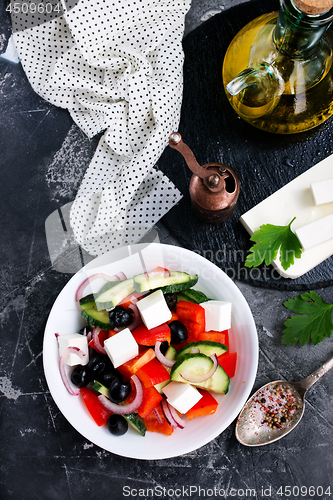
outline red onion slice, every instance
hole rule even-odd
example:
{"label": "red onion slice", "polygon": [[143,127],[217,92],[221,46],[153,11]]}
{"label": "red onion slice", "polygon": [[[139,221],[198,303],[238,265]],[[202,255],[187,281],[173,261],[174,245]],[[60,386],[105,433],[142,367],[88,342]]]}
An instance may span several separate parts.
{"label": "red onion slice", "polygon": [[122,272],[117,273],[117,275],[115,275],[118,279],[118,280],[122,281],[127,279],[126,275],[121,271]]}
{"label": "red onion slice", "polygon": [[105,349],[103,345],[101,343],[99,339],[99,334],[101,330],[100,328],[96,327],[93,329],[92,336],[95,350],[101,354],[107,354]]}
{"label": "red onion slice", "polygon": [[157,359],[165,366],[170,368],[174,365],[175,361],[176,360],[171,360],[165,357],[160,351],[161,341],[156,341],[155,346],[155,354]]}
{"label": "red onion slice", "polygon": [[163,421],[160,415],[158,410],[156,409],[158,408],[154,408],[153,412],[158,422],[158,423],[162,424],[163,422]]}
{"label": "red onion slice", "polygon": [[89,359],[94,355],[94,353],[93,355],[94,350],[89,344],[89,343],[92,339],[92,331],[88,331],[90,332],[87,332],[88,352],[89,350]]}
{"label": "red onion slice", "polygon": [[170,271],[164,270],[154,270],[156,271],[146,272],[144,273],[145,275],[148,279],[153,277],[157,277],[159,276],[162,278],[169,277],[170,275]]}
{"label": "red onion slice", "polygon": [[84,280],[78,288],[75,295],[75,302],[79,302],[83,296],[84,291],[88,284],[97,279],[102,278],[107,281],[119,281],[120,279],[118,275],[111,276],[111,277],[103,273],[97,273],[93,275]]}
{"label": "red onion slice", "polygon": [[71,346],[65,349],[60,357],[59,363],[59,367],[61,378],[68,392],[72,395],[76,396],[80,394],[80,389],[73,389],[71,385],[68,377],[66,371],[66,363],[69,355],[73,353],[79,356],[82,361],[83,361],[86,355],[82,350],[77,347]]}
{"label": "red onion slice", "polygon": [[200,376],[193,375],[188,371],[190,370],[186,370],[180,374],[181,377],[188,382],[193,383],[199,383],[204,382],[214,375],[218,365],[218,361],[216,353],[209,357],[212,359],[213,363],[211,370],[205,374]]}
{"label": "red onion slice", "polygon": [[[136,304],[138,302],[138,298],[136,296],[132,295],[130,299],[130,301],[132,304]],[[121,303],[120,304],[121,306]]]}
{"label": "red onion slice", "polygon": [[177,424],[179,428],[183,429],[185,426],[185,422],[179,415],[174,407],[168,403],[170,412],[172,416],[172,417]]}
{"label": "red onion slice", "polygon": [[166,400],[164,398],[161,402],[161,406],[165,417],[169,424],[174,428],[178,427],[178,425],[174,419],[173,418],[170,411],[170,407]]}
{"label": "red onion slice", "polygon": [[150,292],[147,291],[143,292],[134,292],[136,293],[132,295],[130,300],[131,302],[131,303],[135,304],[149,293]]}
{"label": "red onion slice", "polygon": [[170,425],[174,428],[178,427],[182,429],[185,427],[185,421],[180,417],[175,409],[164,399],[161,402],[162,409],[165,417]]}
{"label": "red onion slice", "polygon": [[105,408],[113,413],[122,415],[126,415],[135,412],[140,406],[142,402],[143,398],[143,391],[141,382],[137,376],[133,375],[131,378],[134,382],[136,393],[135,399],[131,403],[127,405],[119,405],[111,402],[106,396],[102,395],[98,396],[98,398]]}
{"label": "red onion slice", "polygon": [[121,305],[126,304],[129,302],[136,304],[138,301],[149,293],[150,292],[147,291],[143,292],[135,292],[126,297],[120,301],[117,305]]}
{"label": "red onion slice", "polygon": [[135,303],[131,303],[128,307],[133,313],[133,317],[132,321],[128,327],[128,328],[131,332],[135,329],[142,324],[142,319],[138,308]]}

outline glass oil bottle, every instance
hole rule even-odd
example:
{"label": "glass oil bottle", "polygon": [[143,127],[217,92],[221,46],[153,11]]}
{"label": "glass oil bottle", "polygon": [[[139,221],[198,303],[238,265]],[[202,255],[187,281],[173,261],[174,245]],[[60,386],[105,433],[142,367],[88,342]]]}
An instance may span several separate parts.
{"label": "glass oil bottle", "polygon": [[[333,0],[302,0],[310,2],[326,2],[325,6],[310,7],[299,0],[280,0],[280,11],[262,15],[245,26],[235,37],[230,44],[225,55],[223,66],[223,84],[230,103],[239,116],[257,128],[273,133],[292,134],[308,130],[319,125],[333,114],[333,71],[332,58],[333,36],[328,28],[333,20]],[[329,11],[326,4],[332,2]]]}

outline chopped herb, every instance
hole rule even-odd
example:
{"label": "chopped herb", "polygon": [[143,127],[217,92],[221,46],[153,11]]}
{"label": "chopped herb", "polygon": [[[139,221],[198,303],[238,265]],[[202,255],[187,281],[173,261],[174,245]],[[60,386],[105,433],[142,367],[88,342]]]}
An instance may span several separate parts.
{"label": "chopped herb", "polygon": [[295,258],[300,258],[302,253],[302,247],[298,238],[291,229],[291,225],[295,218],[293,218],[289,224],[285,226],[280,226],[269,224],[265,224],[260,226],[259,230],[255,231],[249,240],[257,242],[250,248],[250,253],[247,257],[245,263],[245,267],[256,267],[265,262],[266,266],[270,264],[277,258],[279,250],[280,252],[279,259],[284,270],[288,269],[294,262]]}
{"label": "chopped herb", "polygon": [[290,344],[295,345],[298,341],[302,347],[311,340],[315,345],[322,341],[326,337],[330,338],[333,328],[332,315],[333,305],[324,301],[316,292],[310,291],[286,301],[283,305],[297,314],[287,320],[284,324],[286,328],[283,330],[282,344]]}

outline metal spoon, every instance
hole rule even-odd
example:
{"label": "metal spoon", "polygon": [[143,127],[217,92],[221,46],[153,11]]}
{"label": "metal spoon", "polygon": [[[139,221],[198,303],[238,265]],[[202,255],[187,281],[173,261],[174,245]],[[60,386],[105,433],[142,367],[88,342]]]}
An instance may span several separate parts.
{"label": "metal spoon", "polygon": [[[248,401],[243,408],[237,420],[235,433],[237,438],[240,443],[246,446],[262,446],[278,440],[293,430],[300,421],[304,413],[305,405],[305,395],[308,389],[333,367],[333,357],[332,357],[309,376],[298,382],[278,381],[271,382],[265,385],[254,394]],[[279,422],[279,416],[283,415],[282,421]],[[276,411],[275,417],[277,420],[272,416],[274,411]],[[287,405],[286,402],[294,400]]]}

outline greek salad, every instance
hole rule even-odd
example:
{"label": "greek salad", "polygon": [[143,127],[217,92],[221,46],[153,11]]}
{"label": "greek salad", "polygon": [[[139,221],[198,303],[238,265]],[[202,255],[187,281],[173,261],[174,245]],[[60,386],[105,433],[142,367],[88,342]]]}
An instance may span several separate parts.
{"label": "greek salad", "polygon": [[[226,394],[229,389],[230,379],[235,375],[238,353],[229,351],[229,330],[231,326],[232,303],[210,299],[202,292],[194,288],[198,281],[198,276],[159,267],[151,272],[138,274],[128,279],[123,272],[111,277],[98,273],[85,280],[76,291],[75,299],[86,322],[86,326],[79,333],[56,335],[58,341],[60,374],[66,388],[71,395],[81,397],[92,418],[99,427],[105,425],[112,434],[118,436],[125,434],[130,426],[143,437],[147,431],[161,433],[169,436],[177,429],[183,429],[190,420],[215,413],[219,404],[213,394]],[[102,277],[106,282],[97,293],[84,295],[88,283]]]}

